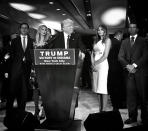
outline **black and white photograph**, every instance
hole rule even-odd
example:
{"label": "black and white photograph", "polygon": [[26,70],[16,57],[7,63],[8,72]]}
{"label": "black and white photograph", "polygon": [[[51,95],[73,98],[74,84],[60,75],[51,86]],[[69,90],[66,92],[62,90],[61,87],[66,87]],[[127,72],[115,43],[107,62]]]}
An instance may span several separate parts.
{"label": "black and white photograph", "polygon": [[144,0],[0,0],[0,131],[125,131],[144,131],[148,129],[148,37],[148,8]]}

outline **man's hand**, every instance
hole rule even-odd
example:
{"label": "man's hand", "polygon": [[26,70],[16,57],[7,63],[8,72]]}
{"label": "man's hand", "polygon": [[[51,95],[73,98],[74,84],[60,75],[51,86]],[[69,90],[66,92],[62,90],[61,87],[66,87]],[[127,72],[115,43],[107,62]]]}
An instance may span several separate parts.
{"label": "man's hand", "polygon": [[6,60],[10,58],[10,54],[8,52],[4,57],[5,61]]}
{"label": "man's hand", "polygon": [[133,66],[135,65],[131,65],[129,63],[126,67],[126,69],[127,69],[129,73],[135,73],[136,71],[135,67]]}
{"label": "man's hand", "polygon": [[4,73],[5,78],[8,78],[8,73]]}
{"label": "man's hand", "polygon": [[23,62],[26,62],[26,59],[24,55],[23,60]]}
{"label": "man's hand", "polygon": [[93,64],[91,67],[93,72],[97,72],[97,70]]}
{"label": "man's hand", "polygon": [[136,73],[137,69],[134,68],[130,73]]}
{"label": "man's hand", "polygon": [[84,53],[80,51],[79,53],[79,57],[82,61],[83,59],[84,61],[85,55]]}

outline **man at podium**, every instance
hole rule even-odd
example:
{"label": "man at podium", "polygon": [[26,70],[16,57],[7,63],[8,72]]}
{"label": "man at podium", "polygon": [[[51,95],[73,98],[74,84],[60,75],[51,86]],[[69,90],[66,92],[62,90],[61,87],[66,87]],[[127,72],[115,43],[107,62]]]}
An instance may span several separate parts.
{"label": "man at podium", "polygon": [[51,48],[59,48],[66,49],[71,48],[78,49],[80,50],[79,55],[78,63],[77,64],[77,68],[75,80],[75,88],[78,88],[79,86],[79,80],[81,73],[83,62],[85,55],[84,50],[85,52],[85,46],[82,41],[80,35],[74,31],[74,22],[70,19],[66,19],[61,22],[61,24],[62,32],[57,33],[55,40],[53,40],[51,44],[50,43]]}
{"label": "man at podium", "polygon": [[[45,63],[46,64],[37,64],[35,60],[35,69],[37,73],[37,78],[39,85],[42,100],[44,109],[45,109],[46,118],[47,118],[42,124],[43,127],[50,129],[58,129],[65,128],[71,125],[71,124],[74,120],[75,108],[76,107],[78,106],[79,80],[83,63],[83,60],[85,56],[84,51],[85,51],[85,47],[81,40],[81,38],[79,34],[75,32],[74,31],[74,23],[71,19],[67,19],[61,22],[62,32],[57,33],[55,37],[50,41],[50,45],[49,50],[47,48],[48,56],[50,52],[63,51],[69,49],[68,53],[69,52],[73,52],[71,54],[71,60],[74,59],[74,64],[68,64],[64,65],[60,64],[50,63],[50,60],[54,62],[56,57],[55,56],[52,60],[52,56],[48,57],[47,61],[49,61],[49,64]],[[44,51],[46,52],[46,50],[39,50],[35,50],[35,52],[40,52],[39,54],[44,56]],[[42,61],[38,55],[34,55],[37,60],[41,60]],[[72,50],[75,49],[77,50]]]}

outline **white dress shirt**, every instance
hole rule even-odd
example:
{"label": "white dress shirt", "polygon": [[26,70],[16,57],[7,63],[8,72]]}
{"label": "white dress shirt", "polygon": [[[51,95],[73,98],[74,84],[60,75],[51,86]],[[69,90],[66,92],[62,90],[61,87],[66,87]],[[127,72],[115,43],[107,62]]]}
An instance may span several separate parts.
{"label": "white dress shirt", "polygon": [[21,40],[22,46],[23,48],[23,40],[25,36],[25,48],[26,50],[28,38],[27,34],[26,36],[21,35]]}
{"label": "white dress shirt", "polygon": [[131,40],[131,37],[134,37],[134,43],[136,38],[137,38],[137,34],[133,36],[131,36],[130,37]]}
{"label": "white dress shirt", "polygon": [[68,33],[67,35],[64,31],[64,39],[65,45],[65,49],[67,49],[67,45]]}

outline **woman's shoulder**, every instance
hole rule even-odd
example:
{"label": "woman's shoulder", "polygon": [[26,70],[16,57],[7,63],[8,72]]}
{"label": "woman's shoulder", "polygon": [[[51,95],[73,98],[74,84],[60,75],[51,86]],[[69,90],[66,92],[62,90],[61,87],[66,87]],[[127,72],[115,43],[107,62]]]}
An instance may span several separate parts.
{"label": "woman's shoulder", "polygon": [[101,39],[96,42],[94,42],[94,46],[95,45],[103,42],[102,41]]}
{"label": "woman's shoulder", "polygon": [[108,36],[105,40],[105,43],[111,43],[111,40]]}
{"label": "woman's shoulder", "polygon": [[107,36],[106,41],[111,41],[111,39],[112,38],[108,37]]}

